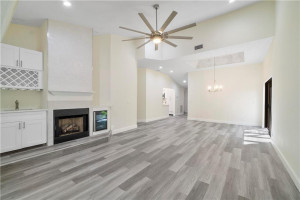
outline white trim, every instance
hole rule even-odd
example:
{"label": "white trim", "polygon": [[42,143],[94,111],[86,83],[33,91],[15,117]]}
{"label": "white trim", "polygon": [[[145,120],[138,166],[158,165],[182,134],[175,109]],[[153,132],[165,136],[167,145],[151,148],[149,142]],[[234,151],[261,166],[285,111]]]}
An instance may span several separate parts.
{"label": "white trim", "polygon": [[162,116],[160,117],[153,118],[149,119],[146,119],[145,122],[150,122],[164,119],[168,118],[170,116]]}
{"label": "white trim", "polygon": [[298,178],[296,174],[291,167],[288,162],[275,143],[271,137],[271,142],[277,154],[282,162],[284,166],[288,172],[290,176],[295,184],[298,190],[299,192],[300,190],[300,178]]}
{"label": "white trim", "polygon": [[89,96],[93,95],[94,92],[92,91],[57,91],[49,90],[48,93],[52,94],[50,95],[59,96]]}
{"label": "white trim", "polygon": [[125,127],[113,130],[112,131],[113,136],[115,134],[116,134],[127,131],[134,129],[138,128],[137,127],[136,123],[135,125]]}
{"label": "white trim", "polygon": [[200,118],[196,118],[188,117],[188,120],[202,121],[207,122],[219,123],[232,124],[238,125],[251,126],[257,126],[261,127],[261,124],[246,123],[244,122],[229,121],[221,120],[206,119]]}
{"label": "white trim", "polygon": [[142,122],[146,122],[146,120],[144,119],[138,119],[137,121],[138,123]]}

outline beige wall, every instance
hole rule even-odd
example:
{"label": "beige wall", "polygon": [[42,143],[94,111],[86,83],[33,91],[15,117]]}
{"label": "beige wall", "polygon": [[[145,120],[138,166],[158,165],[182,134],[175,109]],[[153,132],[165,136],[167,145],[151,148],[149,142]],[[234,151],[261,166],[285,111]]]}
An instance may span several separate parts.
{"label": "beige wall", "polygon": [[[34,50],[42,51],[42,36],[40,27],[34,27],[15,24],[10,24],[10,25],[3,39],[3,43]],[[25,90],[27,91],[15,90],[1,90],[0,94],[1,96],[1,109],[13,109],[15,100],[18,100],[20,103],[20,108],[42,108],[42,91],[33,91]]]}
{"label": "beige wall", "polygon": [[[162,96],[163,88],[170,88],[175,90],[176,101],[175,102],[175,114],[178,115],[183,113],[183,110],[181,113],[179,108],[184,106],[184,88],[171,79],[169,76],[158,71],[153,70],[149,69],[138,69],[139,73],[137,74],[143,75],[138,78],[138,88],[140,94],[145,92],[145,99],[142,95],[138,97],[138,121],[151,121],[168,117],[169,115],[169,107],[162,104]],[[145,82],[145,86],[143,88],[142,86]],[[142,117],[145,116],[145,118]]]}
{"label": "beige wall", "polygon": [[216,69],[216,79],[217,83],[222,84],[224,87],[222,92],[211,93],[207,91],[207,86],[213,84],[213,70],[204,70],[196,72],[190,72],[188,76],[189,85],[188,86],[188,118],[196,120],[237,124],[254,125],[261,126],[262,98],[262,64],[253,64],[249,65],[223,68]]}
{"label": "beige wall", "polygon": [[94,90],[93,101],[94,106],[111,107],[111,127],[114,134],[129,129],[136,128],[137,118],[137,68],[135,44],[132,42],[121,42],[125,37],[114,35],[102,35],[98,36],[93,36],[93,89]]}
{"label": "beige wall", "polygon": [[18,0],[14,0],[16,1],[1,1],[1,20],[1,43],[3,38],[4,37],[9,26],[11,22],[11,20],[13,16],[16,6],[18,2]]}
{"label": "beige wall", "polygon": [[111,72],[110,74],[111,68],[111,35],[102,35],[100,36],[93,36],[93,87],[94,95],[93,102],[94,106],[110,106],[111,102],[111,97],[110,93],[111,87]]}
{"label": "beige wall", "polygon": [[138,68],[138,72],[137,91],[138,96],[137,97],[137,117],[138,121],[142,121],[142,122],[146,121],[146,68]]}
{"label": "beige wall", "polygon": [[299,80],[300,76],[300,63],[299,59],[300,51],[300,31],[300,2],[284,1],[278,1],[276,4],[276,29],[271,59],[271,62],[265,62],[272,71],[272,140],[291,176],[300,191],[300,110],[300,84]]}
{"label": "beige wall", "polygon": [[[274,36],[275,18],[275,5],[274,1],[262,1],[249,6],[204,21],[198,22],[196,27],[175,33],[175,35],[180,35],[193,36],[193,40],[186,41],[184,40],[176,40],[177,48],[170,47],[169,45],[163,45],[162,52],[162,58],[164,59],[175,58],[179,56],[192,54],[210,50],[257,40],[260,39]],[[204,43],[204,48],[196,51],[194,49],[195,44],[200,44]]]}
{"label": "beige wall", "polygon": [[125,38],[120,36],[112,35],[111,38],[111,90],[112,120],[112,130],[124,130],[132,128],[136,126],[137,120],[137,70],[136,51],[136,47],[133,42],[122,42]]}

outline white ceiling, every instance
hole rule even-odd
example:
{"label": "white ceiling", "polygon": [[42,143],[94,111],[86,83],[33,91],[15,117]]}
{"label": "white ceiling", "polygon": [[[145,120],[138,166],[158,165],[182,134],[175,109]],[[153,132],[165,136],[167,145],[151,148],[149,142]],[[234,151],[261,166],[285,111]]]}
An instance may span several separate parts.
{"label": "white ceiling", "polygon": [[[40,26],[45,19],[50,19],[63,21],[91,28],[93,28],[95,34],[116,34],[130,37],[141,36],[138,34],[117,28],[123,26],[145,32],[150,32],[138,15],[139,11],[144,14],[153,27],[155,23],[155,10],[151,7],[158,2],[160,6],[158,13],[158,27],[160,27],[174,9],[178,14],[166,30],[166,31],[192,23],[201,21],[224,14],[251,4],[261,0],[235,0],[237,1],[229,5],[228,0],[209,0],[205,1],[201,0],[195,1],[79,1],[71,0],[72,5],[70,8],[63,6],[62,1],[43,1],[45,0],[33,1],[19,0],[13,19],[13,23],[35,26]],[[187,76],[188,72],[206,69],[206,68],[197,69],[198,61],[202,59],[212,58],[214,56],[221,56],[240,52],[244,52],[245,61],[238,64],[249,64],[262,62],[271,43],[272,37],[243,44],[213,50],[191,55],[169,60],[158,60],[144,59],[138,61],[138,67],[146,67],[157,70],[159,66],[163,66],[162,72],[168,74],[178,83],[186,87],[188,83],[183,83],[183,80],[187,80]],[[230,65],[223,65],[219,67],[228,67],[238,65],[232,64]],[[171,69],[175,73],[169,73]]]}
{"label": "white ceiling", "polygon": [[[160,71],[168,75],[179,84],[187,88],[188,80],[188,72],[210,69],[212,67],[198,67],[199,63],[204,59],[222,56],[244,52],[244,62],[217,66],[216,62],[216,68],[227,67],[232,67],[234,66],[251,64],[263,62],[266,55],[270,47],[272,41],[272,37],[267,38],[245,43],[226,47],[209,51],[207,51],[196,54],[185,56],[179,58],[167,60],[161,60],[143,59],[138,61],[138,66],[144,68],[151,68],[149,69],[159,70],[159,66],[163,67]],[[183,79],[187,81],[187,83],[183,83]],[[173,73],[170,73],[170,69],[174,71]]]}
{"label": "white ceiling", "polygon": [[237,1],[229,5],[228,0],[216,1],[211,0],[203,1],[79,1],[69,0],[73,3],[71,7],[67,7],[63,6],[62,1],[43,1],[45,0],[33,1],[19,0],[13,19],[13,23],[28,25],[39,26],[42,24],[45,19],[50,19],[63,21],[92,28],[94,29],[94,34],[117,34],[131,37],[141,35],[135,33],[120,29],[117,27],[123,26],[147,32],[149,31],[138,15],[139,11],[143,13],[152,25],[154,28],[155,20],[155,10],[151,7],[158,2],[160,6],[158,13],[158,27],[160,27],[174,9],[178,14],[166,30],[170,30],[182,26],[192,23],[202,21],[243,7],[260,0],[252,0],[248,1],[242,0],[235,0]]}

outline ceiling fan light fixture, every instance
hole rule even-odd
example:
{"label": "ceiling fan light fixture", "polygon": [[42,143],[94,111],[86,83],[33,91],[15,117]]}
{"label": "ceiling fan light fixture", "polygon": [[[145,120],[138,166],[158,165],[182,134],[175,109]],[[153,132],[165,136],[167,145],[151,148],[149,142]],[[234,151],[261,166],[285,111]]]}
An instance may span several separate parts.
{"label": "ceiling fan light fixture", "polygon": [[157,44],[161,43],[162,39],[160,36],[155,36],[155,38],[154,36],[152,40],[153,42],[153,43]]}

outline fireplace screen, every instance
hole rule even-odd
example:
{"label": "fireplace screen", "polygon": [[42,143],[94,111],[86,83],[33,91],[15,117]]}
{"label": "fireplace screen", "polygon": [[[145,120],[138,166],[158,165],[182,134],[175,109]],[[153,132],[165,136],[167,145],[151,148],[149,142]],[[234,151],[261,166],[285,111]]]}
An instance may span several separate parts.
{"label": "fireplace screen", "polygon": [[83,117],[81,116],[82,117],[77,117],[67,118],[59,119],[58,122],[58,130],[60,134],[58,135],[62,136],[71,134],[75,134],[81,132],[83,132]]}
{"label": "fireplace screen", "polygon": [[94,111],[94,130],[95,132],[103,130],[107,130],[107,110],[103,110],[101,111]]}

